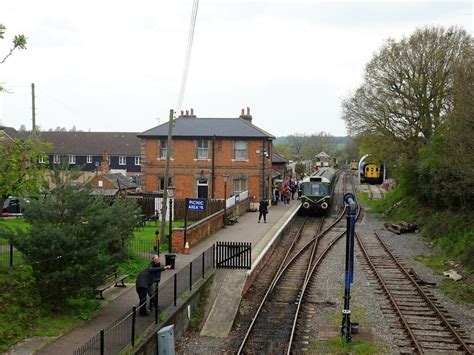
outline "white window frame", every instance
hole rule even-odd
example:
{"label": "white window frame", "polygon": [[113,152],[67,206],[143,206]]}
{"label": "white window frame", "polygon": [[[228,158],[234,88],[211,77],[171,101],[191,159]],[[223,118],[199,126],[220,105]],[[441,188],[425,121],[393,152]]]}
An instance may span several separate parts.
{"label": "white window frame", "polygon": [[44,158],[41,154],[38,158],[38,163],[40,164],[44,164]]}
{"label": "white window frame", "polygon": [[92,163],[92,155],[87,155],[86,162],[88,163]]}
{"label": "white window frame", "polygon": [[141,156],[135,156],[135,165],[140,166],[141,164]]}
{"label": "white window frame", "polygon": [[69,160],[68,158],[69,164],[76,164],[76,155],[69,155]]}
{"label": "white window frame", "polygon": [[110,166],[111,162],[111,157],[109,154],[107,157],[107,162]]}
{"label": "white window frame", "polygon": [[209,140],[199,139],[196,142],[196,159],[200,160],[201,159],[208,159],[209,157]]}
{"label": "white window frame", "polygon": [[54,154],[53,157],[53,163],[56,164],[60,164],[61,162],[61,156],[58,154]]}
{"label": "white window frame", "polygon": [[158,158],[161,159],[165,159],[167,154],[167,148],[168,150],[167,143],[167,139],[160,139],[159,142],[159,154]]}
{"label": "white window frame", "polygon": [[[234,143],[233,156],[234,160],[238,160],[243,161],[248,160],[248,142],[244,140],[235,140]],[[243,143],[245,146],[245,150],[243,149],[237,149],[237,146],[241,143]],[[243,151],[246,154],[242,154]]]}
{"label": "white window frame", "polygon": [[[239,178],[233,178],[232,181],[232,190],[234,195],[236,195],[248,189],[248,178],[246,177],[241,177]],[[236,185],[238,185],[237,187],[236,189]]]}
{"label": "white window frame", "polygon": [[119,156],[119,165],[124,166],[122,165],[126,165],[126,157],[124,156]]}

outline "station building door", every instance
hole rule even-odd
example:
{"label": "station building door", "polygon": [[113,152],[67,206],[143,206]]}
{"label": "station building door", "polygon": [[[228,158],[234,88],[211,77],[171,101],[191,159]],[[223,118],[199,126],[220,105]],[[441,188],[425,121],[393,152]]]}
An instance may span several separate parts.
{"label": "station building door", "polygon": [[201,179],[197,180],[197,198],[201,198],[206,199],[208,198],[208,180],[206,179]]}

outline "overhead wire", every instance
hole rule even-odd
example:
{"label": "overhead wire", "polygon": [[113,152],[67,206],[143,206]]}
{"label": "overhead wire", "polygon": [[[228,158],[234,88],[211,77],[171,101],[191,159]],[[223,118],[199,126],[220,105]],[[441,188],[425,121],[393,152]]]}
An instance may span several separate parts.
{"label": "overhead wire", "polygon": [[194,0],[193,3],[190,25],[188,36],[188,40],[185,57],[183,72],[180,89],[176,109],[176,113],[181,109],[184,97],[189,69],[194,35],[197,16],[199,3],[199,0]]}

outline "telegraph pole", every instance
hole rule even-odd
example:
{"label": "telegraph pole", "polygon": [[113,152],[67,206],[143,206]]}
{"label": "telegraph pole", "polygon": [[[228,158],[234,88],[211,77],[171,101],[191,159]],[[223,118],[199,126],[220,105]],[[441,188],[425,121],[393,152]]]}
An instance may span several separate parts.
{"label": "telegraph pole", "polygon": [[35,104],[35,85],[33,82],[31,85],[32,104],[32,131],[33,133],[36,129]]}
{"label": "telegraph pole", "polygon": [[167,190],[169,178],[170,163],[171,153],[173,121],[174,113],[173,109],[170,110],[169,121],[168,123],[169,125],[167,141],[167,150],[165,170],[164,179],[163,194],[162,205],[161,203],[162,208],[162,212],[161,235],[162,241],[166,240],[166,224],[167,202]]}

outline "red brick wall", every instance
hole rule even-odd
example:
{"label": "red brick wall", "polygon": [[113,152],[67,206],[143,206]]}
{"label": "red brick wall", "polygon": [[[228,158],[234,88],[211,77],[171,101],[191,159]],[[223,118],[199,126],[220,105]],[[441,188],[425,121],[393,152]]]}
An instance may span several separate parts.
{"label": "red brick wall", "polygon": [[[223,216],[224,210],[220,213],[217,213],[213,216],[205,221],[197,224],[191,228],[188,228],[186,239],[191,247],[196,244],[205,239],[214,232],[223,227]],[[174,229],[172,233],[172,246],[173,252],[184,252],[184,229],[178,228],[180,229]],[[250,200],[248,199],[227,210],[227,212],[232,211],[235,215],[240,216],[247,212]]]}
{"label": "red brick wall", "polygon": [[[230,176],[227,183],[227,197],[232,196],[232,176],[237,177],[241,174],[247,177],[249,192],[250,196],[255,196],[255,202],[260,199],[259,193],[262,170],[262,155],[256,152],[262,150],[262,140],[247,140],[248,161],[233,161],[234,140],[215,139],[215,175],[214,198],[224,198],[224,185],[222,175],[226,174]],[[196,160],[196,139],[173,139],[172,158],[170,165],[170,173],[173,178],[173,184],[176,188],[176,198],[197,197],[197,190],[196,181],[201,175],[208,179],[209,193],[209,198],[212,198],[212,140],[209,141],[209,160]],[[159,151],[158,139],[144,139],[144,150],[145,156],[142,163],[142,170],[145,176],[145,191],[151,192],[158,190],[158,176],[164,176],[165,159],[157,159]],[[265,173],[268,189],[267,196],[271,196],[270,190],[271,186],[271,159],[265,158]],[[266,147],[270,158],[272,147],[271,142],[266,142]]]}

